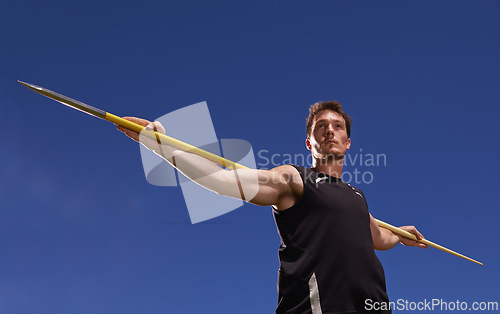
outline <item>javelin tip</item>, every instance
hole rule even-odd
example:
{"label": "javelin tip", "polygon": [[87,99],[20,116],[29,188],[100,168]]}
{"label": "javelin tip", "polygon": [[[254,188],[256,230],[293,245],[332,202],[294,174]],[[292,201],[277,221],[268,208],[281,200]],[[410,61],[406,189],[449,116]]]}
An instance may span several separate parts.
{"label": "javelin tip", "polygon": [[28,88],[44,96],[59,102],[65,105],[73,108],[96,117],[103,119],[105,118],[107,113],[104,111],[86,104],[79,101],[57,93],[42,87],[32,84],[28,83],[18,80],[18,84],[19,83]]}
{"label": "javelin tip", "polygon": [[38,86],[28,83],[18,80],[17,82],[26,87],[31,89],[42,90],[42,88]]}

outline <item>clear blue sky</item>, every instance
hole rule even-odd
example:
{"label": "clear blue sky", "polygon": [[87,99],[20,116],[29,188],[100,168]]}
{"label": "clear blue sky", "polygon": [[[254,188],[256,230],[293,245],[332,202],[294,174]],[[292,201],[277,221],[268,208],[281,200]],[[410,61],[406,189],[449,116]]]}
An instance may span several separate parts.
{"label": "clear blue sky", "polygon": [[131,2],[88,1],[25,1],[4,2],[0,15],[0,114],[4,134],[0,165],[0,313],[219,313],[238,314],[273,313],[277,299],[276,284],[279,240],[270,208],[247,205],[219,218],[192,225],[179,187],[151,187],[144,178],[138,145],[116,132],[111,124],[80,113],[38,95],[16,83],[18,79],[52,89],[118,115],[133,115],[151,119],[199,101],[207,101],[218,137],[249,140],[255,152],[268,150],[270,154],[306,154],[304,124],[308,106],[318,100],[337,99],[353,119],[351,154],[385,154],[387,164],[378,166],[354,165],[345,169],[373,173],[373,183],[352,184],[364,190],[373,216],[395,225],[413,224],[431,240],[484,262],[483,267],[431,248],[425,250],[400,246],[378,254],[385,269],[388,293],[392,300],[499,301],[498,196],[500,45],[500,3],[496,1],[270,1],[149,1]]}

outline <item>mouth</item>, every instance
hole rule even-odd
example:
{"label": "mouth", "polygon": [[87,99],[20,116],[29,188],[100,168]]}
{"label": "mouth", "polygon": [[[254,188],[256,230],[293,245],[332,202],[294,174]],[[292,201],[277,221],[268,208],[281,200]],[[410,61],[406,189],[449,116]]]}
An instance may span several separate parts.
{"label": "mouth", "polygon": [[324,142],[326,143],[324,144],[337,144],[337,142],[333,140],[329,140]]}

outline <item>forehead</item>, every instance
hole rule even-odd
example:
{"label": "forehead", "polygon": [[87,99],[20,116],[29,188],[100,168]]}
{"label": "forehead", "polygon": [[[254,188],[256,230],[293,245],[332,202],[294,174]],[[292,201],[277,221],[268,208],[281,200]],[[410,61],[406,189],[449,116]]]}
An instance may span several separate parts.
{"label": "forehead", "polygon": [[322,110],[315,115],[313,122],[314,123],[320,120],[328,120],[332,121],[337,120],[344,122],[345,122],[342,116],[338,113],[334,111],[330,110]]}

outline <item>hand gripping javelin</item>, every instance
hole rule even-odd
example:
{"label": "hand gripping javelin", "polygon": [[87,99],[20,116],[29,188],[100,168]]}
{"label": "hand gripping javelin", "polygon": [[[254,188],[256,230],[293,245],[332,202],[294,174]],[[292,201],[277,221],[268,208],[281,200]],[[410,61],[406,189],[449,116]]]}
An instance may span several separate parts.
{"label": "hand gripping javelin", "polygon": [[[190,152],[203,157],[217,164],[227,168],[236,169],[247,169],[247,167],[229,160],[217,155],[201,149],[158,132],[146,130],[143,126],[124,119],[120,117],[57,93],[42,87],[20,81],[17,82],[32,90],[47,97],[57,101],[63,104],[91,115],[110,122],[146,136],[157,141],[162,144],[166,144],[187,152]],[[389,230],[396,234],[427,245],[478,264],[483,265],[482,263],[442,246],[425,239],[419,239],[414,235],[406,231],[379,220],[375,219],[379,226]]]}

